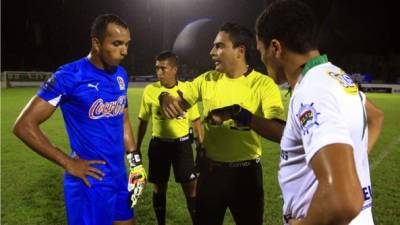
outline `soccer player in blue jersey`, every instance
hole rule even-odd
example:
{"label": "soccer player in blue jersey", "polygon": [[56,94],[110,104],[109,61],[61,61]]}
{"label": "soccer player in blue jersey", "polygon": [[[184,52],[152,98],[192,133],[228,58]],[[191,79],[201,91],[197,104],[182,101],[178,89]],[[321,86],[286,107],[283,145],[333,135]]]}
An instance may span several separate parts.
{"label": "soccer player in blue jersey", "polygon": [[[131,208],[131,204],[135,204],[143,189],[146,177],[145,172],[140,162],[140,154],[136,150],[136,146],[129,120],[127,98],[128,78],[126,72],[119,64],[128,54],[128,47],[130,40],[130,32],[126,23],[117,16],[109,14],[105,14],[97,17],[93,23],[91,30],[91,50],[89,55],[71,63],[61,66],[44,84],[22,111],[17,120],[14,127],[14,133],[26,144],[37,153],[59,165],[65,169],[64,184],[64,193],[68,223],[75,225],[126,225],[134,224],[134,212]],[[71,152],[69,156],[51,143],[38,126],[51,117],[58,106],[61,108],[70,142]],[[127,153],[131,168],[131,176],[128,182],[125,166],[125,153]]]}

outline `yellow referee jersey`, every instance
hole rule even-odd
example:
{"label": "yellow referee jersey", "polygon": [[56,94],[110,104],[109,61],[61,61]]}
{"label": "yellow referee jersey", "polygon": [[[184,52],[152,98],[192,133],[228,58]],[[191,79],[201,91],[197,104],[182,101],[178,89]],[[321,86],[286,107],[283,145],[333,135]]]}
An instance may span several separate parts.
{"label": "yellow referee jersey", "polygon": [[148,121],[151,116],[152,124],[152,135],[157,137],[164,138],[170,138],[172,139],[181,137],[187,135],[189,132],[190,122],[200,117],[198,109],[197,104],[195,104],[189,109],[187,114],[185,118],[179,119],[165,119],[161,114],[158,96],[159,96],[161,92],[169,92],[173,96],[178,96],[177,91],[178,89],[185,93],[187,92],[186,85],[178,80],[178,84],[171,88],[167,88],[162,86],[160,82],[153,83],[146,86],[143,93],[140,109],[138,117],[144,121]]}
{"label": "yellow referee jersey", "polygon": [[[244,75],[234,79],[228,77],[226,74],[215,71],[209,71],[201,75],[191,82],[186,82],[189,91],[184,92],[184,97],[191,105],[202,100],[204,117],[211,110],[235,104],[238,104],[255,114],[270,119],[275,118],[284,120],[284,110],[279,89],[270,77],[253,70],[246,76]],[[236,128],[233,120],[227,120],[221,126],[205,125],[205,132],[204,143],[208,157],[213,160],[224,162],[233,162],[254,159],[261,155],[261,147],[260,138],[258,134],[252,130],[241,130]]]}

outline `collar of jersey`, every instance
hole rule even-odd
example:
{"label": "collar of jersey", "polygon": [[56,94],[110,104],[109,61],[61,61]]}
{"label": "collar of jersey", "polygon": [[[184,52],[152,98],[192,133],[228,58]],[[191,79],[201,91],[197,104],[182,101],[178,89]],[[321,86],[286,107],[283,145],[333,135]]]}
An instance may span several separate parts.
{"label": "collar of jersey", "polygon": [[310,59],[306,64],[301,72],[302,76],[306,76],[304,75],[312,68],[318,65],[323,64],[328,62],[328,59],[326,54],[322,55],[320,55]]}
{"label": "collar of jersey", "polygon": [[247,70],[244,74],[240,76],[235,78],[231,78],[225,73],[224,72],[225,77],[229,79],[230,80],[238,80],[240,78],[244,78],[248,76],[253,70],[254,69],[250,66],[248,66]]}
{"label": "collar of jersey", "polygon": [[85,60],[86,62],[92,69],[93,70],[103,75],[106,75],[108,77],[111,75],[115,75],[117,71],[117,67],[114,68],[113,71],[107,71],[103,69],[101,69],[95,66],[88,58],[89,57],[85,57]]}
{"label": "collar of jersey", "polygon": [[178,86],[178,82],[180,81],[176,80],[176,83],[171,87],[167,87],[161,84],[161,81],[158,81],[161,87],[163,87],[165,89],[172,89]]}

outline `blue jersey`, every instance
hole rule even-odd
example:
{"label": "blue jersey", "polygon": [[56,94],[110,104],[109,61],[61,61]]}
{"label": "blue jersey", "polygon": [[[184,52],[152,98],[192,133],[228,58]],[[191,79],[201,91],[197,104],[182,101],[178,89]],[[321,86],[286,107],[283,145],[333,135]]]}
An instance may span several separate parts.
{"label": "blue jersey", "polygon": [[[44,84],[38,92],[37,95],[54,106],[60,106],[62,111],[72,151],[71,156],[77,154],[81,159],[88,160],[102,160],[106,161],[106,165],[91,165],[98,168],[106,174],[104,180],[120,175],[125,173],[124,152],[123,124],[124,110],[127,106],[127,85],[128,83],[126,71],[120,66],[116,67],[111,73],[97,68],[85,57],[72,63],[61,66]],[[98,182],[90,178],[90,182]]]}

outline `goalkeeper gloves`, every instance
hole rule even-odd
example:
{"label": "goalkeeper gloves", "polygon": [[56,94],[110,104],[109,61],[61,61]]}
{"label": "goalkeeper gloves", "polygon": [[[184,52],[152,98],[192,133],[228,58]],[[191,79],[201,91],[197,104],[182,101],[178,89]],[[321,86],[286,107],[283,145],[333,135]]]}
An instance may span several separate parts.
{"label": "goalkeeper gloves", "polygon": [[253,114],[251,112],[237,104],[232,105],[224,107],[211,110],[206,119],[206,121],[212,124],[222,124],[222,122],[229,119],[233,119],[238,127],[249,127],[252,119]]}
{"label": "goalkeeper gloves", "polygon": [[132,201],[131,207],[133,208],[136,204],[143,191],[147,181],[147,175],[145,170],[141,162],[141,157],[139,153],[135,152],[132,152],[127,154],[127,158],[130,168],[130,172],[128,182],[128,190],[131,194],[131,203]]}

